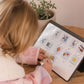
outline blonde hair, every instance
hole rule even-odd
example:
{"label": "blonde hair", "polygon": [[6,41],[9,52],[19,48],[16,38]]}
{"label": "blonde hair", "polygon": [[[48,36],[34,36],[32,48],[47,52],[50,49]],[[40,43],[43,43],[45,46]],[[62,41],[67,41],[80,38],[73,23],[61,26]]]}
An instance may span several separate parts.
{"label": "blonde hair", "polygon": [[30,6],[27,1],[21,0],[3,0],[0,4],[0,38],[2,37],[5,41],[6,44],[3,45],[2,48],[6,53],[13,53],[18,54],[25,50],[26,49],[33,44],[33,40],[36,33],[38,29],[38,25],[37,16],[35,12]]}

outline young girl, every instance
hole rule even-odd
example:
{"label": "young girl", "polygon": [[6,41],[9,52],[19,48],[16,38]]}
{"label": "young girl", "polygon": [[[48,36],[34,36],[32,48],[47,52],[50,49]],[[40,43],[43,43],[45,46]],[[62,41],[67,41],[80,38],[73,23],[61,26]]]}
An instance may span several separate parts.
{"label": "young girl", "polygon": [[[34,41],[36,34],[38,30],[38,24],[37,17],[34,11],[25,0],[2,0],[0,3],[0,47],[1,45],[0,52],[0,84],[50,84],[50,83],[52,80],[49,74],[50,74],[52,67],[50,60],[45,56],[45,51],[41,49],[33,47],[31,47]],[[38,63],[38,59],[44,61],[40,61],[44,63],[42,66],[37,66],[35,70],[35,71],[25,75],[24,69],[19,65],[15,62],[14,58],[15,58],[17,62],[21,63],[26,64],[36,65]]]}

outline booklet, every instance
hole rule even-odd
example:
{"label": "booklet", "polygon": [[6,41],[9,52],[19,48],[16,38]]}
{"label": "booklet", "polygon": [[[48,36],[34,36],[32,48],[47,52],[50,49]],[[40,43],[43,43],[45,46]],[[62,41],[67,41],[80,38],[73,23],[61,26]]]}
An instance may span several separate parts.
{"label": "booklet", "polygon": [[46,26],[42,32],[38,39],[35,43],[34,45],[35,47],[39,47],[45,50],[46,51],[46,55],[49,56],[50,59],[52,63],[53,67],[53,71],[56,73],[65,80],[68,81],[69,81],[73,74],[75,72],[79,65],[82,61],[84,57],[84,38],[81,37],[67,29],[55,22],[51,21],[46,25]]}

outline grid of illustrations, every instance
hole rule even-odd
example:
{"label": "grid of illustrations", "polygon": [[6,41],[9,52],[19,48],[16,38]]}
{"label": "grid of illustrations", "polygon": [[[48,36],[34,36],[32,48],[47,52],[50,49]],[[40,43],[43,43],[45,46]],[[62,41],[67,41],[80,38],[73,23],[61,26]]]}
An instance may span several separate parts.
{"label": "grid of illustrations", "polygon": [[[42,33],[37,41],[34,46],[40,47],[44,49],[47,53],[47,54],[49,57],[53,65],[55,71],[56,69],[55,67],[59,68],[60,71],[61,69],[62,73],[64,70],[65,74],[66,72],[68,75],[69,76],[64,78],[67,80],[69,80],[66,78],[69,78],[74,70],[76,68],[83,57],[84,53],[84,43],[78,39],[76,38],[64,31],[50,23],[51,24],[48,24],[44,31]],[[67,70],[71,73],[69,75],[68,73]],[[58,70],[59,75],[60,73]],[[66,67],[66,71],[65,69]]]}

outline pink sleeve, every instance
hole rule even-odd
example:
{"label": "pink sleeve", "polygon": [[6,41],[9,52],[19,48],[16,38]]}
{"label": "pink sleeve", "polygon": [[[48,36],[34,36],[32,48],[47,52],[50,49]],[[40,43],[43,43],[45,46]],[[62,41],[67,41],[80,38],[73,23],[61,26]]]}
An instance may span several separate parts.
{"label": "pink sleeve", "polygon": [[6,82],[2,82],[2,83],[0,81],[0,84],[49,84],[51,83],[52,79],[48,73],[43,67],[39,66],[37,66],[36,70],[33,72],[29,74],[28,74],[23,78],[13,81]]}
{"label": "pink sleeve", "polygon": [[25,51],[20,54],[19,55],[19,59],[16,55],[15,57],[18,63],[20,63],[32,65],[36,65],[37,63],[38,56],[40,48],[32,47],[29,48]]}

